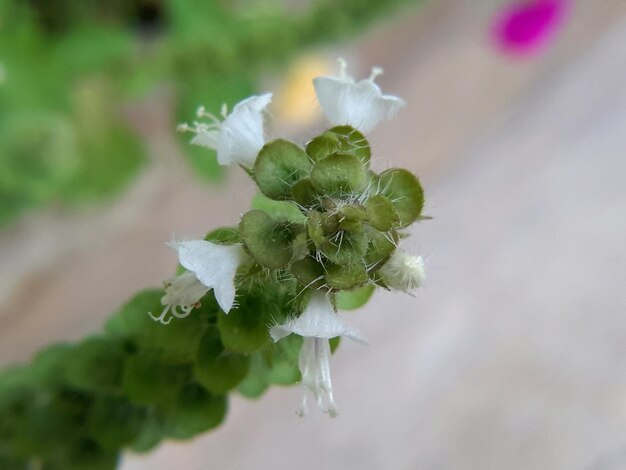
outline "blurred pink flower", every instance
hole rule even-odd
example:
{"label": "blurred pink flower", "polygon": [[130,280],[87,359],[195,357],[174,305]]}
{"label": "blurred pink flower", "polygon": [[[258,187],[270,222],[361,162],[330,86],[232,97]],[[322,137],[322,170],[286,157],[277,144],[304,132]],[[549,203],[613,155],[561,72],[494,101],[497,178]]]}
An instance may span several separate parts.
{"label": "blurred pink flower", "polygon": [[560,28],[562,24],[570,5],[570,0],[528,0],[524,1],[517,1],[508,5],[498,12],[492,26],[492,38],[496,46],[504,52],[517,56],[534,54],[541,51],[553,38]]}

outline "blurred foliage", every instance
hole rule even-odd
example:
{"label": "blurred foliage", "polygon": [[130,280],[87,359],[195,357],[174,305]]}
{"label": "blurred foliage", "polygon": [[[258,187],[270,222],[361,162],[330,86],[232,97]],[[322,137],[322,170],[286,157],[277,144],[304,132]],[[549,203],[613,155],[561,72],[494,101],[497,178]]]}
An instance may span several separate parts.
{"label": "blurred foliage", "polygon": [[[146,159],[145,150],[136,134],[122,117],[121,105],[130,99],[147,93],[160,83],[174,86],[176,99],[174,122],[187,121],[201,102],[210,110],[218,110],[223,102],[233,104],[254,91],[257,77],[268,68],[280,66],[292,55],[306,47],[351,33],[400,4],[419,0],[321,0],[301,2],[238,0],[113,0],[106,2],[91,0],[0,0],[0,227],[26,209],[51,203],[66,205],[84,204],[123,189],[135,176]],[[220,169],[207,150],[184,146],[189,162],[199,175],[210,181],[220,177]]]}
{"label": "blurred foliage", "polygon": [[77,344],[57,344],[42,350],[30,365],[11,369],[0,375],[0,466],[3,470],[36,468],[47,469],[112,469],[116,467],[121,449],[147,452],[164,439],[187,439],[218,426],[226,416],[228,394],[236,389],[249,398],[259,397],[271,384],[289,385],[299,381],[298,355],[302,340],[295,334],[275,345],[267,333],[268,318],[263,317],[261,322],[243,323],[233,316],[245,314],[245,305],[265,305],[276,321],[285,320],[285,312],[295,312],[301,308],[302,296],[295,280],[278,283],[265,272],[257,272],[249,275],[241,292],[242,305],[227,316],[219,308],[211,291],[190,317],[166,326],[151,319],[146,312],[162,310],[160,289],[148,290],[137,294],[108,321],[104,333],[88,338]]}

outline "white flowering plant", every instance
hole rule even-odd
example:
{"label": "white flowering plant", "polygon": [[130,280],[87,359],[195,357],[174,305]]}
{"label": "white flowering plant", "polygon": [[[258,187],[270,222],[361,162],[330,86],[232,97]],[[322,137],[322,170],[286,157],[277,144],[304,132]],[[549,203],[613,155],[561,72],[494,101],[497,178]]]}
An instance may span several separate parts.
{"label": "white flowering plant", "polygon": [[[371,149],[364,135],[381,122],[392,117],[404,104],[400,98],[382,94],[374,79],[383,72],[375,67],[368,79],[356,81],[346,74],[346,63],[341,61],[340,77],[317,77],[313,81],[319,105],[333,127],[310,140],[304,147],[284,139],[267,140],[264,128],[265,118],[272,94],[251,97],[238,104],[230,115],[223,109],[223,122],[200,107],[198,117],[210,121],[181,125],[178,130],[195,133],[190,143],[215,149],[220,164],[242,166],[256,183],[262,195],[256,199],[253,209],[242,216],[237,227],[219,230],[205,239],[177,243],[180,263],[186,270],[166,288],[163,314],[152,318],[163,323],[169,323],[168,312],[177,317],[187,316],[210,288],[223,312],[218,319],[218,329],[228,337],[237,335],[229,329],[251,333],[254,341],[246,342],[240,333],[234,348],[226,340],[225,347],[248,353],[262,348],[268,340],[282,341],[290,335],[302,338],[298,362],[302,385],[312,392],[320,409],[332,416],[337,414],[330,377],[330,339],[344,337],[363,342],[363,337],[340,319],[337,311],[342,299],[357,296],[366,300],[375,287],[411,292],[421,285],[425,276],[422,257],[409,255],[397,247],[408,226],[421,218],[424,200],[422,187],[414,175],[403,169],[389,169],[377,175],[370,167]],[[237,296],[242,299],[257,295],[256,290],[277,299],[285,292],[284,304],[275,303],[265,311],[234,306]],[[298,412],[301,416],[307,412],[306,393]]]}
{"label": "white flowering plant", "polygon": [[41,351],[30,366],[19,367],[0,375],[0,468],[114,469],[121,449],[148,451],[164,439],[187,439],[218,426],[225,418],[228,395],[235,390],[249,398],[259,397],[270,385],[302,384],[305,393],[297,412],[300,416],[309,413],[308,398],[312,396],[318,409],[334,417],[338,412],[331,381],[330,358],[342,337],[364,344],[364,336],[340,317],[339,310],[358,308],[367,302],[375,288],[412,292],[424,282],[424,260],[398,248],[412,223],[423,219],[424,193],[416,175],[395,167],[376,174],[370,166],[372,151],[364,134],[394,115],[404,104],[398,97],[384,95],[374,81],[380,70],[376,68],[368,79],[356,81],[346,75],[343,63],[340,77],[320,77],[313,81],[321,109],[333,126],[302,145],[283,139],[268,139],[265,127],[271,94],[253,96],[236,105],[230,114],[224,108],[221,120],[200,107],[197,123],[180,125],[179,130],[193,133],[191,144],[215,149],[221,165],[241,165],[261,191],[235,226],[215,229],[202,239],[173,241],[168,244],[179,254],[178,275],[166,281],[163,289],[147,290],[133,297],[106,325],[105,332],[75,345],[59,344]]}

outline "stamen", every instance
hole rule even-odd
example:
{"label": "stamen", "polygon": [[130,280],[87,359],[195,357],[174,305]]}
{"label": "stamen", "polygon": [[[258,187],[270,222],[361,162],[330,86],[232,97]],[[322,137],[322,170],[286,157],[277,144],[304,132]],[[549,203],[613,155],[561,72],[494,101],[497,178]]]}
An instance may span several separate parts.
{"label": "stamen", "polygon": [[347,64],[346,60],[342,58],[338,58],[337,60],[339,64],[340,68],[340,78],[347,78]]}
{"label": "stamen", "polygon": [[368,80],[373,83],[376,78],[384,73],[383,69],[379,67],[373,67],[371,73],[371,74]]}

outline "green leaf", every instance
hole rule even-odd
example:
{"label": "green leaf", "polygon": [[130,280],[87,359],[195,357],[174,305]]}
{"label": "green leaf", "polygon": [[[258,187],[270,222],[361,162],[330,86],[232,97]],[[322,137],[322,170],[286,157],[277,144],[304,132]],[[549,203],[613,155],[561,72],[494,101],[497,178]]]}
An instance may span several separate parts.
{"label": "green leaf", "polygon": [[249,368],[249,357],[225,349],[220,339],[219,333],[216,328],[212,328],[203,337],[197,359],[194,365],[194,375],[198,381],[210,392],[218,395],[223,394],[234,388],[244,379],[248,372]]}
{"label": "green leaf", "polygon": [[357,157],[347,154],[334,154],[316,163],[311,171],[310,179],[315,189],[321,194],[343,197],[356,195],[360,194],[367,187],[368,175],[365,167]]}
{"label": "green leaf", "polygon": [[268,198],[278,200],[290,198],[293,185],[299,180],[308,176],[311,166],[309,158],[303,149],[295,144],[285,140],[279,139],[266,144],[260,151],[255,163],[254,170],[257,184],[261,190]]}
{"label": "green leaf", "polygon": [[293,250],[293,233],[286,224],[278,222],[265,212],[260,210],[253,210],[246,213],[242,218],[239,225],[239,230],[244,243],[249,252],[256,261],[262,265],[269,268],[280,268],[286,266],[291,259]]}
{"label": "green leaf", "polygon": [[380,174],[378,185],[380,192],[390,200],[394,207],[399,217],[401,227],[405,227],[411,224],[420,216],[424,203],[424,197],[423,190],[419,181],[413,174],[406,170],[402,169],[389,169]]}
{"label": "green leaf", "polygon": [[296,204],[290,201],[278,201],[270,199],[259,192],[253,199],[251,205],[252,209],[262,210],[277,219],[287,220],[292,223],[304,223],[306,219],[305,215],[300,210]]}
{"label": "green leaf", "polygon": [[341,291],[336,294],[335,299],[336,307],[341,310],[353,310],[361,307],[367,303],[371,297],[375,289],[374,284],[368,284],[364,286],[350,291]]}

